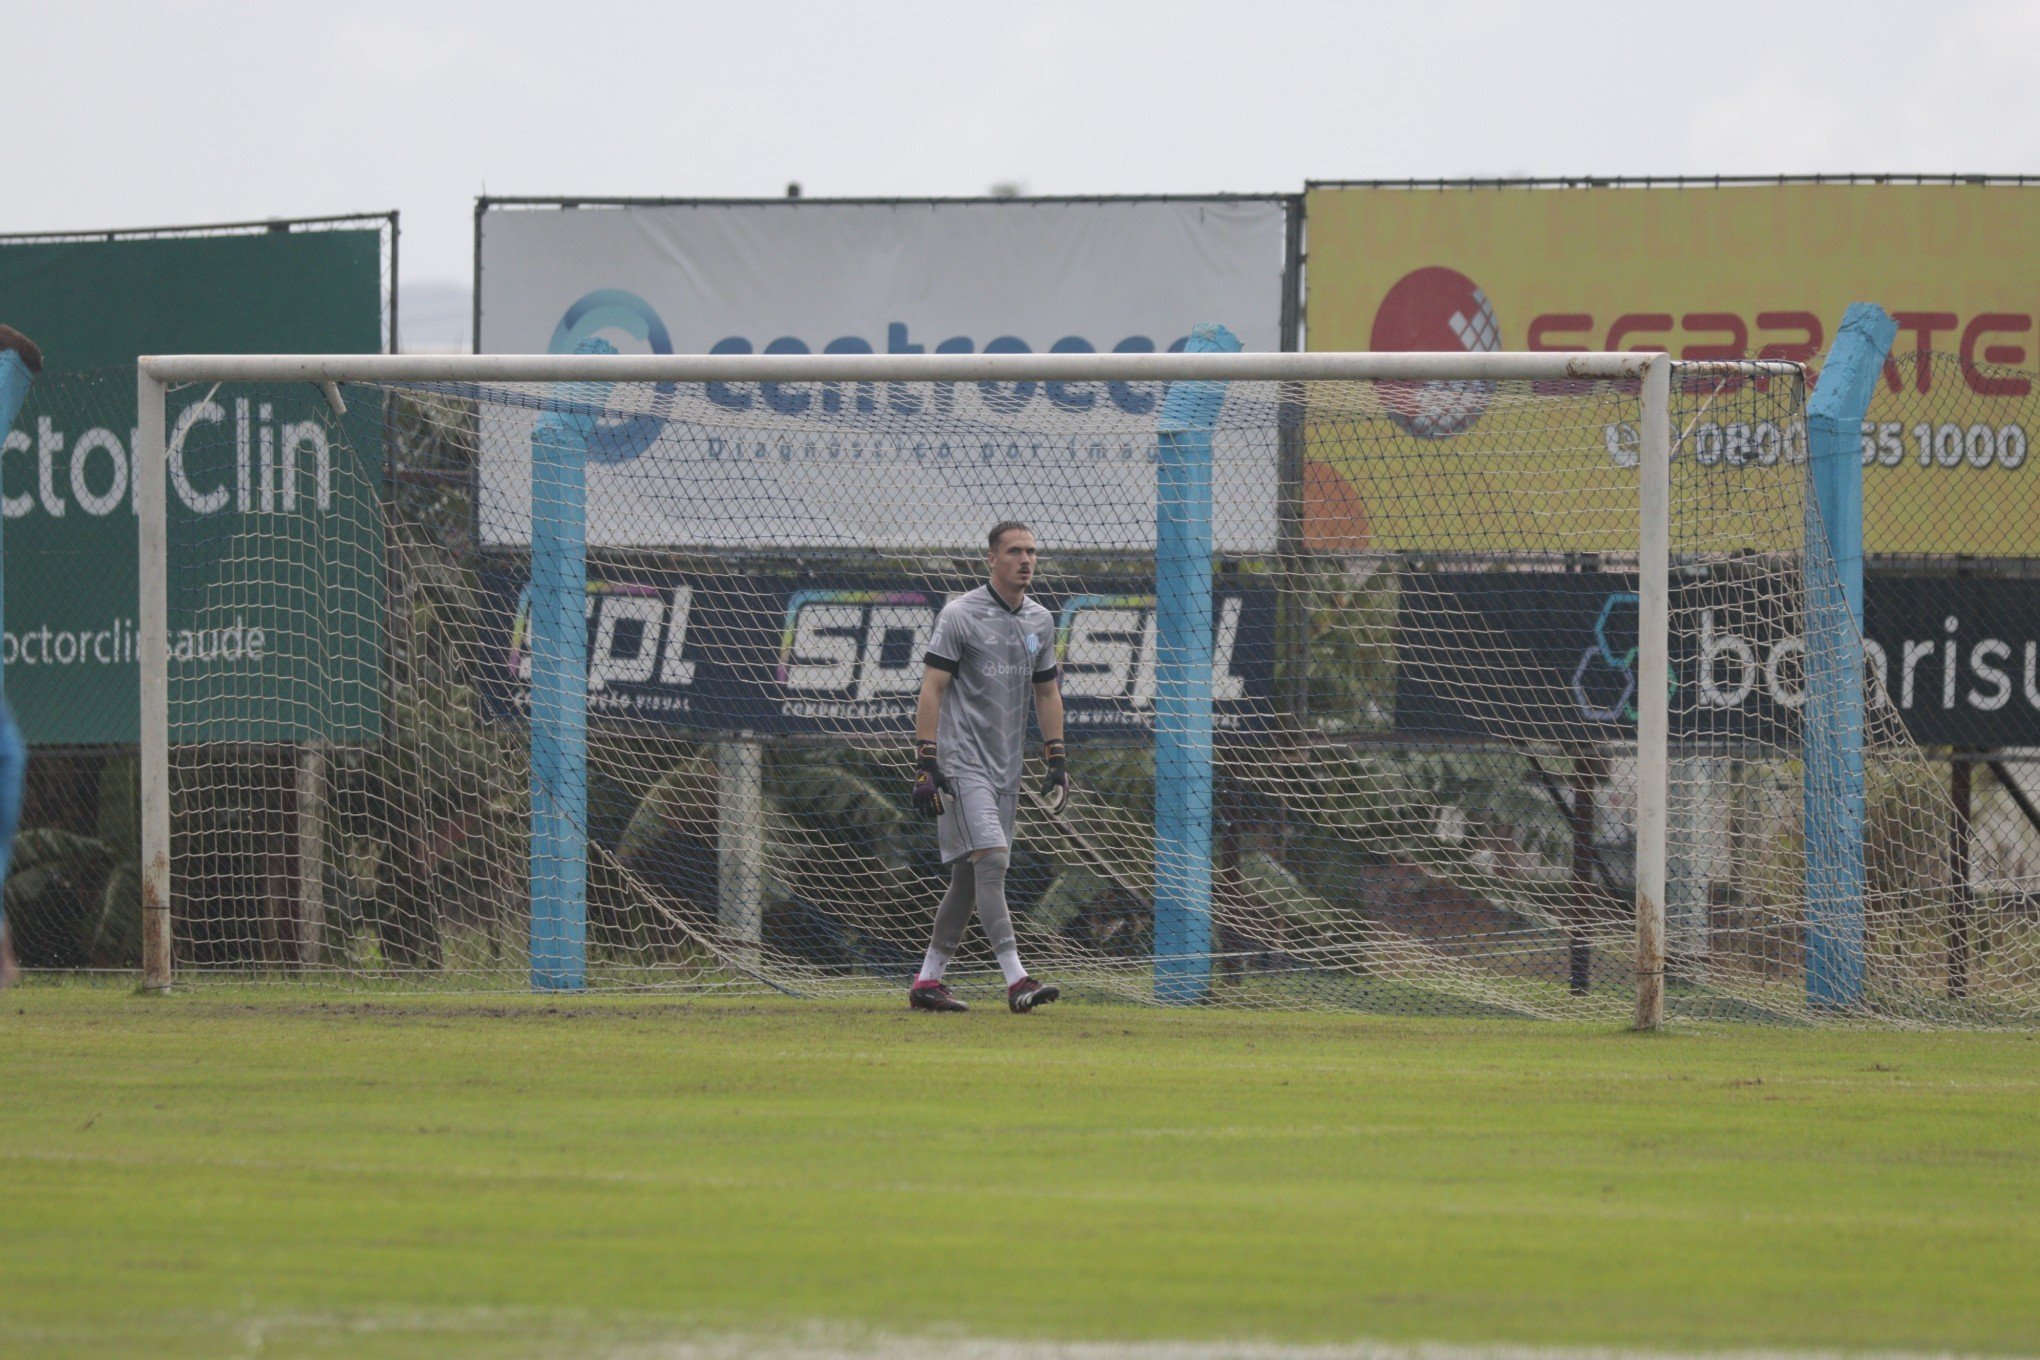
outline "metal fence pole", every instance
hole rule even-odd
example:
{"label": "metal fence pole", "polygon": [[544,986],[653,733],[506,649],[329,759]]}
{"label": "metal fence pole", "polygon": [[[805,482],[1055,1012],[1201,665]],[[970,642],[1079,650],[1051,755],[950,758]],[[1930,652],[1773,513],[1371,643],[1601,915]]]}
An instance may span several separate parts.
{"label": "metal fence pole", "polygon": [[139,560],[137,638],[140,701],[139,756],[141,811],[143,988],[150,991],[168,991],[172,978],[171,896],[167,583],[166,384],[137,366],[137,429],[134,457]]}
{"label": "metal fence pole", "polygon": [[1668,355],[1655,356],[1643,376],[1640,413],[1638,594],[1636,887],[1635,1028],[1649,1030],[1662,1025],[1669,772],[1669,560],[1670,400],[1672,361]]}

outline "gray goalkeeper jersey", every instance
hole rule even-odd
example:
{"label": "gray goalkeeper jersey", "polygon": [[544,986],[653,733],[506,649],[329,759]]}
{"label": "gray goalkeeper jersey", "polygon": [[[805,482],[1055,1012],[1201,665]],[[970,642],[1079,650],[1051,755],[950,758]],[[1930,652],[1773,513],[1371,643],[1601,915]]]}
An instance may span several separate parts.
{"label": "gray goalkeeper jersey", "polygon": [[937,739],[939,765],[946,778],[979,779],[999,791],[1018,790],[1022,780],[1025,741],[1033,686],[1056,678],[1055,618],[1029,597],[1011,610],[988,584],[954,599],[941,610],[924,663],[952,674],[941,700]]}

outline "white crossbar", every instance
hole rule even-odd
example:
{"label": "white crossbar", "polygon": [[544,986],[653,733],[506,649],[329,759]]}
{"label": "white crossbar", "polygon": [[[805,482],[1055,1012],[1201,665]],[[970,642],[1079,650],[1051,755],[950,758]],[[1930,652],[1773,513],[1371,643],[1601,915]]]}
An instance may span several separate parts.
{"label": "white crossbar", "polygon": [[[159,382],[232,381],[431,383],[488,382],[790,382],[1033,381],[1592,380],[1641,380],[1654,354],[1640,353],[1413,352],[1409,353],[1340,353],[849,355],[201,355],[146,356],[137,360],[143,373]],[[1708,370],[1797,377],[1801,366],[1774,360],[1693,366]]]}

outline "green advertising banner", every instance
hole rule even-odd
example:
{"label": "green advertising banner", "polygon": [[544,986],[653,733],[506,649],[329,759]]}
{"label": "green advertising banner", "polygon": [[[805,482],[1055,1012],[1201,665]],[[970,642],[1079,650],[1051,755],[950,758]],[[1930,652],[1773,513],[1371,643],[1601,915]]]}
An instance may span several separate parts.
{"label": "green advertising banner", "polygon": [[[5,630],[0,642],[7,695],[32,746],[125,745],[138,740],[134,359],[138,354],[189,352],[379,352],[383,347],[383,227],[139,238],[0,241],[0,317],[40,342],[47,365],[0,453],[0,514],[5,516]],[[382,633],[381,408],[334,417],[314,387],[173,389],[169,402],[173,739],[222,741],[359,740],[373,732],[380,714],[377,640]]]}

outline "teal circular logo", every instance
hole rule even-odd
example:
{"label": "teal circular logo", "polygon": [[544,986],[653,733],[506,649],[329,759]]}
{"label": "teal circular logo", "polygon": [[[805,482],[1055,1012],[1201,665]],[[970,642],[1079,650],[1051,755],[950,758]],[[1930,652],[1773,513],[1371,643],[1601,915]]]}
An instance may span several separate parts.
{"label": "teal circular logo", "polygon": [[[586,294],[569,306],[556,326],[547,353],[572,355],[584,341],[598,338],[608,341],[621,353],[673,354],[671,337],[662,319],[642,298],[622,289],[601,289]],[[671,409],[676,386],[670,382],[654,385],[648,410],[603,415],[589,444],[589,460],[599,463],[617,463],[637,458],[655,443]]]}

